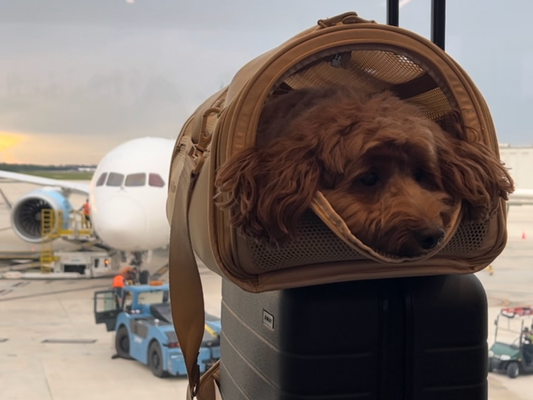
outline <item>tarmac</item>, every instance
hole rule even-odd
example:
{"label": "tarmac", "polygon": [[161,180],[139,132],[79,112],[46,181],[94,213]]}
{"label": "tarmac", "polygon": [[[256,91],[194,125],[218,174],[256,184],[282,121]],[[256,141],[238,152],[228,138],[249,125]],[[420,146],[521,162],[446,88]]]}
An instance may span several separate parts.
{"label": "tarmac", "polygon": [[[186,379],[179,377],[161,379],[154,376],[147,367],[135,361],[111,358],[115,353],[113,332],[106,332],[105,326],[95,324],[93,310],[93,291],[110,288],[111,278],[81,280],[0,280],[0,400],[103,400],[156,398],[161,399],[185,399]],[[489,304],[489,346],[494,340],[494,320],[502,307],[533,305],[533,206],[511,207],[508,224],[508,246],[493,264],[494,273],[484,270],[476,274],[485,287]],[[489,385],[489,400],[531,400],[533,389],[533,375],[510,379],[503,373],[490,373],[488,377]],[[28,251],[36,249],[16,237],[9,227],[9,209],[0,196],[0,251]],[[207,312],[220,316],[221,279],[206,268],[200,267]],[[0,182],[0,187],[11,202],[24,193],[35,188],[32,184]],[[153,273],[167,262],[167,252],[162,249],[155,252],[145,267]],[[83,204],[84,197],[72,195],[73,207]],[[7,262],[0,259],[0,267]],[[531,317],[525,323],[531,324]],[[164,274],[162,280],[168,279]],[[515,338],[509,335],[511,341]]]}

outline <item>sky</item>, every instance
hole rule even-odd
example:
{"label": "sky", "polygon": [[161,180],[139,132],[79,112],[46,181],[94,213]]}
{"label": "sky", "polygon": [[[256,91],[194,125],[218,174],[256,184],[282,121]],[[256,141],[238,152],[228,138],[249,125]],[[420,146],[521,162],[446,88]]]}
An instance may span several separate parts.
{"label": "sky", "polygon": [[[280,44],[299,32],[316,24],[316,20],[355,10],[364,18],[386,23],[386,0],[271,0],[264,2],[240,0],[4,0],[0,4],[0,162],[49,164],[96,163],[111,149],[126,140],[146,136],[176,138],[185,119],[208,97],[230,82],[233,76],[246,62]],[[493,0],[447,0],[446,50],[471,76],[485,97],[492,112],[500,142],[515,145],[533,145],[529,114],[533,108],[533,36],[530,31],[533,2],[514,0],[504,3]],[[430,38],[430,0],[401,0],[400,26]]]}

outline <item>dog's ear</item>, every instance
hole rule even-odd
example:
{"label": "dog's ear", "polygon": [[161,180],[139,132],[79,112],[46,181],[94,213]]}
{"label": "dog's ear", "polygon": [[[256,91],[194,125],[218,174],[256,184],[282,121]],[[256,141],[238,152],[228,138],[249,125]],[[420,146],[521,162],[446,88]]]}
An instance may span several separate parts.
{"label": "dog's ear", "polygon": [[218,203],[219,207],[230,210],[230,224],[247,236],[261,242],[278,243],[290,236],[294,238],[298,223],[304,213],[309,207],[318,187],[320,175],[312,149],[297,142],[293,144],[277,142],[266,149],[251,147],[240,152],[224,164],[217,174],[215,185],[219,193],[228,195],[227,200]]}
{"label": "dog's ear", "polygon": [[465,216],[468,220],[478,221],[486,218],[496,205],[499,198],[508,199],[508,195],[514,191],[514,184],[507,170],[499,159],[485,144],[468,140],[465,130],[455,123],[455,128],[450,132],[441,131],[436,137],[439,161],[444,189],[454,199],[462,202],[464,208]]}

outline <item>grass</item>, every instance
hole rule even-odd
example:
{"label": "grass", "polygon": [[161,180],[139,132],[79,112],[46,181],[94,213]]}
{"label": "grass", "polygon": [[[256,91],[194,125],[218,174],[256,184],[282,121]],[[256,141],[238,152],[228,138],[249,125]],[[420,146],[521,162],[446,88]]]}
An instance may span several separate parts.
{"label": "grass", "polygon": [[25,174],[47,178],[53,179],[64,180],[91,180],[92,176],[93,176],[93,172],[78,171],[26,171]]}

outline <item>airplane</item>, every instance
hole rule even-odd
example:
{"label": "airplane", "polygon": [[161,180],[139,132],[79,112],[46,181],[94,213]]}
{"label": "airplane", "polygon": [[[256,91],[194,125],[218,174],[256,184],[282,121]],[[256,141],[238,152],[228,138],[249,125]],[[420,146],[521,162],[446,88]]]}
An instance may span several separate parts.
{"label": "airplane", "polygon": [[104,245],[115,250],[134,253],[133,265],[141,265],[142,255],[149,251],[166,246],[169,242],[170,230],[166,215],[166,205],[169,170],[174,141],[166,138],[145,137],[128,141],[114,148],[102,158],[96,169],[90,184],[78,183],[33,176],[5,171],[0,171],[0,178],[44,186],[23,195],[13,204],[11,214],[11,224],[14,231],[21,239],[29,243],[38,244],[50,239],[41,235],[41,210],[47,208],[63,212],[63,215],[69,215],[74,211],[68,197],[72,193],[86,195],[89,201],[91,211],[90,218],[94,232]]}

